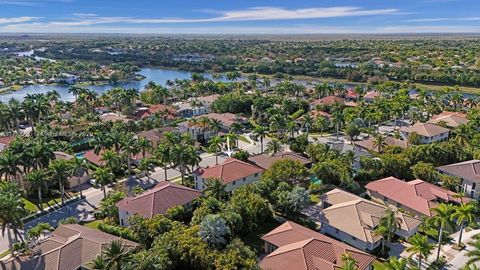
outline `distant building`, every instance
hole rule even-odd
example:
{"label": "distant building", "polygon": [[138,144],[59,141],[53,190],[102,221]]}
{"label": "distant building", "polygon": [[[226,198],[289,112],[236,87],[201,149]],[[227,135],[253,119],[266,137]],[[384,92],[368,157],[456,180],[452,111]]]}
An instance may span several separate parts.
{"label": "distant building", "polygon": [[194,171],[195,190],[203,191],[205,187],[205,180],[213,178],[218,179],[224,183],[226,192],[229,192],[241,186],[256,182],[260,179],[264,169],[256,166],[230,157],[221,164],[205,168],[201,167]]}
{"label": "distant building", "polygon": [[468,123],[468,119],[466,113],[460,112],[455,112],[443,111],[442,113],[435,115],[433,115],[431,119],[427,122],[434,124],[438,125],[438,124],[443,122],[447,127],[454,128],[458,127],[459,125]]}
{"label": "distant building", "polygon": [[283,160],[290,160],[299,162],[307,167],[311,167],[312,161],[308,159],[293,152],[280,152],[273,155],[266,154],[262,154],[254,155],[249,157],[248,161],[264,169],[264,170],[268,170],[276,161]]}
{"label": "distant building", "polygon": [[137,248],[139,246],[137,243],[108,234],[101,231],[76,224],[63,224],[51,233],[51,236],[32,249],[32,255],[28,257],[20,256],[2,261],[0,261],[0,269],[4,270],[31,269],[67,270],[90,269],[88,264],[106,248],[104,247],[114,240],[120,240],[126,250]]}
{"label": "distant building", "polygon": [[372,263],[376,257],[329,237],[314,231],[290,221],[287,221],[262,237],[262,239],[265,243],[265,250],[267,254],[259,264],[260,267],[265,270],[336,270],[341,268],[343,264],[341,259],[342,255],[347,254],[351,256],[356,262],[357,269],[362,270],[368,270],[372,269]]}
{"label": "distant building", "polygon": [[152,189],[145,192],[138,196],[132,198],[128,197],[123,199],[116,204],[119,210],[119,218],[121,226],[128,226],[129,224],[128,220],[131,215],[137,214],[146,218],[151,218],[155,215],[161,214],[162,215],[166,213],[168,209],[177,206],[189,206],[193,200],[201,196],[201,192],[181,185],[166,181],[162,181]]}
{"label": "distant building", "polygon": [[419,179],[414,180],[407,182],[401,180],[393,177],[386,178],[371,182],[366,185],[367,192],[372,199],[385,203],[393,207],[402,209],[415,215],[426,216],[433,216],[434,214],[430,209],[437,207],[441,202],[458,204],[468,202],[468,198],[460,196],[456,193]]}
{"label": "distant building", "polygon": [[[353,143],[357,146],[365,150],[376,152],[378,152],[378,146],[375,146],[375,138],[373,137],[367,138],[369,139],[358,141],[354,141]],[[408,147],[408,142],[404,140],[397,139],[389,136],[384,136],[385,140],[386,146],[396,146],[404,149]]]}
{"label": "distant building", "polygon": [[448,165],[437,167],[437,170],[445,174],[453,176],[458,177],[462,180],[462,191],[470,197],[478,200],[480,197],[480,160],[472,160]]}
{"label": "distant building", "polygon": [[[321,226],[321,231],[359,249],[367,251],[372,251],[381,246],[382,236],[375,233],[375,230],[379,224],[380,219],[385,215],[388,207],[365,199],[340,189],[335,189],[326,193],[321,196],[321,202],[302,211],[307,216]],[[412,217],[404,213],[396,212],[396,216],[399,226],[395,234],[405,239],[407,239],[418,231],[418,227],[421,223],[420,219]]]}
{"label": "distant building", "polygon": [[399,129],[400,133],[404,140],[408,140],[412,133],[415,133],[419,135],[420,143],[423,144],[429,144],[435,142],[444,141],[448,139],[450,131],[449,129],[430,123],[421,123],[408,127],[402,127]]}

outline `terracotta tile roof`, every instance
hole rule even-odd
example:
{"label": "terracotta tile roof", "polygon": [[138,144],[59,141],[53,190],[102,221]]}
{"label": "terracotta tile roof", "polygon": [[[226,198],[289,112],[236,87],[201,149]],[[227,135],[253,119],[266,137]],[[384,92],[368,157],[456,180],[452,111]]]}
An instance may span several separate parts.
{"label": "terracotta tile roof", "polygon": [[332,118],[332,115],[330,113],[320,110],[313,110],[311,111],[310,112],[310,116],[314,118],[322,116],[328,118],[328,119]]}
{"label": "terracotta tile roof", "polygon": [[130,213],[135,213],[143,216],[147,218],[150,218],[158,214],[165,214],[169,208],[181,205],[184,205],[201,196],[201,192],[195,190],[181,185],[166,181],[162,181],[154,188],[134,198],[125,198],[116,204],[117,207]]}
{"label": "terracotta tile roof", "polygon": [[462,124],[464,124],[468,123],[467,115],[465,113],[461,112],[455,112],[443,111],[443,112],[437,115],[432,116],[432,117],[428,122],[428,123],[437,124],[440,122],[445,122],[447,126],[455,128],[456,127]]}
{"label": "terracotta tile roof", "polygon": [[[376,152],[377,152],[378,148],[374,145],[375,138],[373,137],[368,138],[370,139],[359,141],[354,141],[354,144],[362,148]],[[385,141],[388,146],[397,146],[403,148],[407,148],[408,146],[408,142],[403,140],[397,139],[389,136],[385,136]]]}
{"label": "terracotta tile roof", "polygon": [[105,113],[107,114],[102,114],[100,117],[102,121],[106,122],[110,121],[111,122],[117,122],[117,121],[126,123],[127,122],[130,120],[125,116],[114,113]]}
{"label": "terracotta tile roof", "polygon": [[[382,237],[373,233],[380,220],[385,214],[387,207],[365,199],[348,192],[339,189],[335,189],[322,195],[322,202],[327,202],[332,205],[323,210],[318,205],[312,206],[304,211],[308,216],[312,218],[317,222],[323,224],[327,224],[367,243],[377,243]],[[397,212],[396,216],[400,224],[401,230],[409,231],[417,227],[421,224],[421,220],[402,213]]]}
{"label": "terracotta tile roof", "polygon": [[401,127],[400,130],[407,133],[411,133],[415,132],[420,135],[426,137],[431,137],[445,133],[450,131],[449,129],[430,123],[419,123],[409,127]]}
{"label": "terracotta tile roof", "polygon": [[366,93],[363,98],[366,99],[374,99],[380,95],[378,92],[374,91],[370,91]]}
{"label": "terracotta tile roof", "polygon": [[256,155],[250,156],[248,160],[258,166],[266,170],[268,170],[273,164],[275,162],[279,160],[283,160],[285,159],[290,160],[297,161],[303,164],[304,165],[308,165],[312,163],[309,159],[292,152],[280,152],[273,155],[263,154]]}
{"label": "terracotta tile roof", "polygon": [[204,96],[199,97],[196,99],[202,102],[213,102],[217,100],[220,96],[219,94],[212,94],[214,95]]}
{"label": "terracotta tile roof", "polygon": [[221,180],[226,184],[258,173],[262,173],[264,170],[261,168],[251,164],[232,158],[229,158],[221,164],[210,167],[205,168],[201,167],[197,169],[194,173],[204,179],[213,178],[217,178]]}
{"label": "terracotta tile roof", "polygon": [[332,96],[327,96],[323,98],[318,99],[309,104],[312,106],[323,105],[334,105],[335,103],[339,103],[344,104],[345,102],[346,101],[342,98],[337,96],[331,95]]}
{"label": "terracotta tile roof", "polygon": [[138,109],[132,117],[132,118],[137,119],[143,119],[159,112],[166,112],[166,116],[168,119],[172,119],[176,117],[177,115],[177,110],[170,106],[162,104],[156,104],[146,108],[142,108]]}
{"label": "terracotta tile roof", "polygon": [[299,270],[318,270],[337,269],[342,266],[341,258],[342,254],[349,253],[357,262],[360,270],[368,269],[375,258],[375,257],[347,245],[324,235],[299,225],[291,221],[287,221],[262,237],[263,240],[278,247],[277,249],[265,257],[260,263],[261,268],[267,270],[288,270],[292,269]]}
{"label": "terracotta tile roof", "polygon": [[12,136],[4,136],[0,137],[0,152],[2,151],[10,145],[14,139],[14,137]]}
{"label": "terracotta tile roof", "polygon": [[448,165],[437,167],[439,171],[447,174],[456,176],[473,182],[480,183],[480,160],[472,160]]}
{"label": "terracotta tile roof", "polygon": [[105,162],[101,161],[102,157],[102,155],[103,151],[100,151],[100,153],[98,155],[96,154],[95,153],[93,149],[85,152],[84,157],[86,159],[90,162],[98,166],[103,166]]}
{"label": "terracotta tile roof", "polygon": [[114,236],[100,231],[76,224],[70,224],[66,225],[60,225],[52,234],[52,236],[33,249],[34,256],[28,257],[19,257],[5,261],[0,261],[0,269],[8,270],[23,269],[70,270],[75,270],[84,267],[98,255],[105,246],[114,240],[121,240],[124,244],[126,248],[134,248],[138,246],[137,243]]}
{"label": "terracotta tile roof", "polygon": [[148,140],[152,143],[153,148],[156,148],[161,140],[163,139],[165,133],[168,132],[173,132],[177,131],[177,129],[173,127],[164,127],[162,128],[154,129],[146,131],[143,131],[137,134],[138,139],[139,138],[144,138]]}
{"label": "terracotta tile roof", "polygon": [[210,119],[215,119],[221,122],[224,126],[229,127],[234,123],[237,122],[245,122],[246,120],[246,118],[241,116],[238,116],[234,114],[230,113],[221,113],[223,114],[215,113],[209,113],[204,116]]}
{"label": "terracotta tile roof", "polygon": [[459,198],[457,193],[445,189],[419,179],[406,182],[393,177],[386,178],[371,182],[366,185],[367,190],[375,192],[391,200],[399,203],[424,215],[429,216],[433,215],[430,209],[436,207],[440,201],[447,202],[460,203],[469,201],[469,199],[465,197],[461,197]]}

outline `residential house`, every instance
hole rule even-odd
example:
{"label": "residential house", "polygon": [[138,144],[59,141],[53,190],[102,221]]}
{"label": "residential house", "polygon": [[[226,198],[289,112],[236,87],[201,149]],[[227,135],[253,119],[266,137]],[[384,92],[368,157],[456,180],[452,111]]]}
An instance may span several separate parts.
{"label": "residential house", "polygon": [[53,231],[49,237],[31,250],[32,254],[29,257],[21,256],[0,261],[0,269],[4,270],[33,269],[62,270],[67,270],[90,269],[88,264],[100,254],[110,242],[117,240],[121,241],[125,249],[134,249],[139,246],[137,243],[114,236],[101,231],[76,224],[61,224],[58,228]]}
{"label": "residential house", "polygon": [[462,180],[462,191],[470,197],[478,200],[480,197],[480,160],[472,160],[448,165],[437,167],[437,170],[445,174],[453,176],[458,177]]}
{"label": "residential house", "polygon": [[254,165],[233,158],[229,158],[221,164],[205,168],[201,167],[194,171],[195,189],[201,191],[205,188],[205,181],[208,179],[215,178],[220,180],[225,185],[225,189],[228,193],[241,186],[256,182],[260,179],[264,169]]}
{"label": "residential house", "polygon": [[334,95],[330,95],[319,99],[317,99],[310,103],[310,107],[313,111],[314,108],[315,110],[317,106],[331,106],[338,103],[343,105],[344,103],[345,105],[345,100],[342,98]]}
{"label": "residential house", "polygon": [[232,126],[236,123],[242,124],[242,125],[247,123],[248,119],[242,116],[240,116],[230,113],[220,113],[222,114],[216,113],[210,113],[205,116],[211,120],[215,120],[220,122],[222,126],[221,132],[229,132]]}
{"label": "residential house", "polygon": [[419,123],[409,127],[402,127],[399,129],[400,133],[404,140],[408,140],[412,133],[418,134],[419,138],[421,144],[429,144],[435,142],[444,141],[448,139],[450,131],[449,129],[430,123]]}
{"label": "residential house", "polygon": [[164,119],[168,120],[172,120],[176,118],[177,116],[177,110],[171,106],[166,105],[162,104],[156,104],[148,107],[141,107],[136,110],[135,114],[131,116],[132,119],[139,120],[151,117],[156,114],[161,114]]}
{"label": "residential house", "polygon": [[[218,133],[216,132],[218,131],[212,130],[210,126],[205,126],[201,123],[195,123],[191,121],[185,121],[178,124],[177,126],[180,132],[186,132],[190,133],[195,140],[200,141],[207,141]],[[210,113],[200,117],[205,117],[211,120],[215,120],[219,122],[221,126],[219,131],[225,133],[229,132],[234,123],[245,124],[248,120],[244,117],[238,116],[234,114],[230,113],[225,113],[221,114],[217,113]],[[195,118],[199,120],[199,117]]]}
{"label": "residential house", "polygon": [[367,151],[358,147],[354,147],[354,145],[347,143],[343,141],[330,141],[326,143],[327,145],[331,146],[331,148],[343,154],[350,152],[353,152],[354,158],[353,168],[356,169],[360,168],[360,161],[361,157],[371,157],[372,155]]}
{"label": "residential house", "polygon": [[394,177],[386,178],[371,182],[366,185],[368,195],[374,200],[385,203],[395,208],[399,208],[409,212],[414,215],[425,216],[432,216],[435,214],[430,210],[436,207],[441,202],[458,204],[470,201],[469,199],[449,190],[440,187],[428,182],[418,179],[407,182],[401,180]]}
{"label": "residential house", "polygon": [[2,152],[13,142],[14,138],[13,136],[3,136],[1,137],[0,138],[0,152]]}
{"label": "residential house", "polygon": [[[356,145],[356,146],[365,150],[374,152],[378,152],[379,148],[375,143],[375,137],[371,137],[365,140],[357,141],[352,142]],[[408,147],[408,142],[404,140],[397,139],[389,136],[387,136],[383,138],[385,138],[385,142],[386,146],[396,146],[404,149]]]}
{"label": "residential house", "polygon": [[264,170],[268,170],[276,161],[283,160],[291,160],[299,162],[305,166],[310,167],[312,163],[312,161],[308,159],[293,152],[281,152],[271,155],[267,154],[263,154],[253,155],[248,158],[248,161],[254,164],[259,167],[263,168]]}
{"label": "residential house", "polygon": [[[88,170],[83,169],[79,169],[81,170],[78,170],[69,178],[68,185],[69,188],[73,188],[81,185],[89,181],[90,177],[88,173]],[[54,151],[55,159],[71,160],[75,157],[67,153],[59,151]]]}
{"label": "residential house", "polygon": [[178,206],[186,206],[188,207],[193,200],[201,196],[201,192],[172,182],[162,181],[153,188],[135,197],[128,197],[121,200],[116,205],[119,210],[119,218],[121,226],[128,226],[129,224],[128,220],[131,215],[137,214],[146,218],[151,218],[155,215],[161,214],[162,215],[166,213],[168,209]]}
{"label": "residential house", "polygon": [[319,233],[290,221],[287,221],[262,237],[262,239],[265,243],[265,250],[267,254],[259,264],[262,269],[267,270],[338,270],[343,266],[342,255],[347,254],[351,256],[357,263],[356,267],[360,270],[368,270],[372,269],[372,263],[375,259],[375,257],[341,242]]}
{"label": "residential house", "polygon": [[431,119],[427,122],[438,125],[443,122],[447,127],[454,128],[458,127],[459,125],[468,123],[468,119],[466,113],[460,112],[455,112],[443,111],[442,113],[435,115],[433,115]]}
{"label": "residential house", "polygon": [[[321,202],[302,211],[305,214],[321,226],[321,231],[359,249],[367,251],[372,251],[381,246],[382,236],[375,233],[375,230],[379,224],[380,219],[385,215],[388,207],[362,198],[358,196],[339,189],[335,189],[324,194],[320,197]],[[395,215],[400,225],[395,234],[405,239],[416,233],[421,222],[421,220],[396,211]]]}
{"label": "residential house", "polygon": [[379,92],[375,91],[370,91],[364,94],[366,95],[363,96],[363,100],[368,103],[373,103],[378,96],[380,95]]}
{"label": "residential house", "polygon": [[144,138],[148,140],[152,144],[152,148],[155,150],[164,137],[164,134],[168,132],[175,132],[179,131],[176,128],[172,127],[162,127],[164,128],[159,128],[146,131],[143,131],[137,134],[138,139],[139,138]]}
{"label": "residential house", "polygon": [[104,122],[122,122],[126,123],[130,121],[126,116],[115,113],[106,113],[101,115],[100,114],[100,119]]}

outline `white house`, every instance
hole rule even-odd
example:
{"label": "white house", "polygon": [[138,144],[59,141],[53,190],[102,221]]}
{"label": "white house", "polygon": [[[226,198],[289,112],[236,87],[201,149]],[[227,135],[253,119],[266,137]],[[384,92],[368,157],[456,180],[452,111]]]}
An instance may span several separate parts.
{"label": "white house", "polygon": [[473,198],[478,200],[480,197],[480,160],[472,160],[448,165],[437,167],[437,170],[445,174],[458,177],[462,180],[462,191],[467,195]]}
{"label": "white house", "polygon": [[229,158],[222,163],[214,166],[205,168],[201,167],[197,169],[194,173],[195,189],[202,192],[205,187],[205,181],[208,179],[218,179],[224,183],[226,192],[230,192],[237,188],[260,180],[262,174],[264,170],[261,168],[256,166],[233,158]]}
{"label": "white house", "polygon": [[421,123],[408,127],[404,127],[400,128],[400,133],[404,140],[408,140],[412,133],[415,133],[419,135],[420,143],[423,144],[429,144],[435,142],[444,141],[448,139],[450,131],[449,129],[430,123]]}

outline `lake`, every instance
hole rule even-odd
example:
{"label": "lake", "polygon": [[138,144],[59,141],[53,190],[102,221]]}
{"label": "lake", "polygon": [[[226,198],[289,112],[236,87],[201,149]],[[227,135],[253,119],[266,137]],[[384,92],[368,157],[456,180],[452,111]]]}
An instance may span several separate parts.
{"label": "lake", "polygon": [[[124,83],[112,84],[108,84],[84,86],[100,94],[105,92],[114,87],[131,88],[135,88],[141,91],[143,90],[145,86],[150,80],[160,84],[165,85],[168,80],[183,79],[189,79],[191,75],[191,72],[177,70],[173,70],[157,68],[144,68],[138,73],[146,77],[143,80]],[[29,85],[17,91],[9,92],[0,94],[0,101],[7,102],[12,98],[22,100],[28,94],[43,93],[47,93],[48,91],[55,90],[60,94],[62,100],[67,101],[74,101],[74,96],[67,91],[72,85]],[[212,77],[208,74],[205,74],[206,77]]]}

